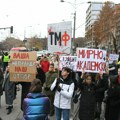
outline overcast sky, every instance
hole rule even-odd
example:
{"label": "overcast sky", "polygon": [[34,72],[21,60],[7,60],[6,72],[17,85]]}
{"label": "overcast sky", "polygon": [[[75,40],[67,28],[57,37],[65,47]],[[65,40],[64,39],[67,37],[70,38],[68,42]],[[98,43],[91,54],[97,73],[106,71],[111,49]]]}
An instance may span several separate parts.
{"label": "overcast sky", "polygon": [[[72,5],[64,2],[65,3],[61,3],[60,0],[0,0],[0,28],[5,27],[14,26],[14,33],[13,35],[18,37],[21,39],[23,39],[25,33],[25,37],[30,37],[35,35],[35,34],[40,36],[38,37],[47,37],[47,24],[56,23],[58,23],[64,21],[73,21],[73,17],[74,9]],[[76,3],[81,3],[76,10],[77,16],[76,28],[78,28],[76,31],[76,37],[80,37],[84,36],[85,32],[85,25],[86,9],[88,8],[88,4],[87,3],[89,0],[76,0],[78,2]],[[0,32],[0,36],[9,36],[9,30],[1,30]],[[104,2],[107,0],[91,0],[92,1],[97,2],[102,1],[100,2]],[[119,3],[120,0],[113,0],[115,4]],[[74,3],[75,0],[66,0],[67,1],[73,3]]]}

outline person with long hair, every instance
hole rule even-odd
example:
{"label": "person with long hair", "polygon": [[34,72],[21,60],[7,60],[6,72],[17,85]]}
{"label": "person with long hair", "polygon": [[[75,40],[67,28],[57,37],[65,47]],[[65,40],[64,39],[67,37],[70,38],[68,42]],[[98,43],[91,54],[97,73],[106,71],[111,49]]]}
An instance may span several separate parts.
{"label": "person with long hair", "polygon": [[23,119],[21,120],[48,120],[48,115],[50,111],[50,103],[49,99],[46,95],[42,94],[42,84],[40,80],[38,79],[34,79],[31,83],[30,90],[23,102]]}
{"label": "person with long hair", "polygon": [[71,102],[74,90],[74,83],[71,77],[71,69],[67,67],[63,67],[62,69],[61,76],[60,78],[56,78],[51,86],[51,90],[54,91],[55,91],[55,95],[54,102],[55,110],[56,120],[61,120],[62,114],[63,116],[63,120],[69,120],[70,118],[70,116]]}
{"label": "person with long hair", "polygon": [[78,87],[79,87],[81,94],[80,100],[79,115],[79,119],[82,120],[94,120],[95,106],[96,101],[95,96],[95,86],[93,82],[91,74],[85,74],[84,76],[84,73],[82,73],[81,78],[80,78]]}
{"label": "person with long hair", "polygon": [[96,91],[95,95],[96,97],[96,105],[95,109],[96,107],[95,112],[95,117],[98,119],[96,120],[100,120],[101,108],[104,96],[106,89],[107,91],[108,86],[107,81],[109,81],[105,79],[102,72],[98,73],[97,73],[95,77],[95,81]]}
{"label": "person with long hair", "polygon": [[[110,79],[110,85],[108,90],[107,93],[106,107],[105,114],[105,120],[120,120],[120,84],[119,86],[117,79],[116,81],[116,76],[111,76]],[[117,72],[120,74],[120,71]]]}

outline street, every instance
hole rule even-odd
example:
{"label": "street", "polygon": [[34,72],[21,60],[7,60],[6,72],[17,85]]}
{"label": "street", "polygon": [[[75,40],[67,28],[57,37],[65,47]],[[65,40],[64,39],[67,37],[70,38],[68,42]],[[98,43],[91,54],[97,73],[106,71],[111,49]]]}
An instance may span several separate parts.
{"label": "street", "polygon": [[[5,101],[5,95],[4,93],[1,97],[1,105],[0,112],[0,116],[2,119],[3,120],[22,120],[22,118],[23,114],[20,108],[21,98],[21,90],[19,91],[17,91],[17,95],[15,100],[14,101],[12,113],[8,115],[7,114],[6,106]],[[55,116],[51,117],[50,116],[50,120],[55,120]],[[77,106],[78,105],[75,105],[75,109]],[[72,120],[73,120],[73,118],[69,119]],[[75,113],[72,114],[75,115]]]}

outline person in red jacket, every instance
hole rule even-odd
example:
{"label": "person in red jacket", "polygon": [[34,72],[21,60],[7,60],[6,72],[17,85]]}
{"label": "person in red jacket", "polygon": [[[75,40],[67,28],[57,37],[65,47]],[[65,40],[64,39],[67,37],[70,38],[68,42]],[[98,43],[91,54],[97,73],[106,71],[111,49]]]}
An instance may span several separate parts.
{"label": "person in red jacket", "polygon": [[44,56],[43,60],[41,62],[41,67],[45,73],[48,72],[50,63],[49,62],[46,56]]}

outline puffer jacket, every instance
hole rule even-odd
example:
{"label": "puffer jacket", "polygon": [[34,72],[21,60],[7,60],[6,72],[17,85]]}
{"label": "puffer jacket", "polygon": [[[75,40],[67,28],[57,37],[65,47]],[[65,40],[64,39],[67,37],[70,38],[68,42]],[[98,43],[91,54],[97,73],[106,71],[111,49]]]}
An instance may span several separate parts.
{"label": "puffer jacket", "polygon": [[[65,109],[70,109],[71,107],[71,100],[73,95],[74,89],[74,84],[72,79],[70,78],[66,78],[65,80],[62,78],[59,79],[59,84],[61,88],[61,89],[60,93],[57,89],[55,92],[54,105],[54,106],[58,108]],[[57,77],[51,86],[51,90],[53,91],[54,90],[56,86],[57,79]]]}
{"label": "puffer jacket", "polygon": [[27,97],[24,99],[23,106],[23,119],[21,120],[48,120],[48,116],[50,109],[50,103],[49,98],[44,95],[40,93],[28,93]]}

